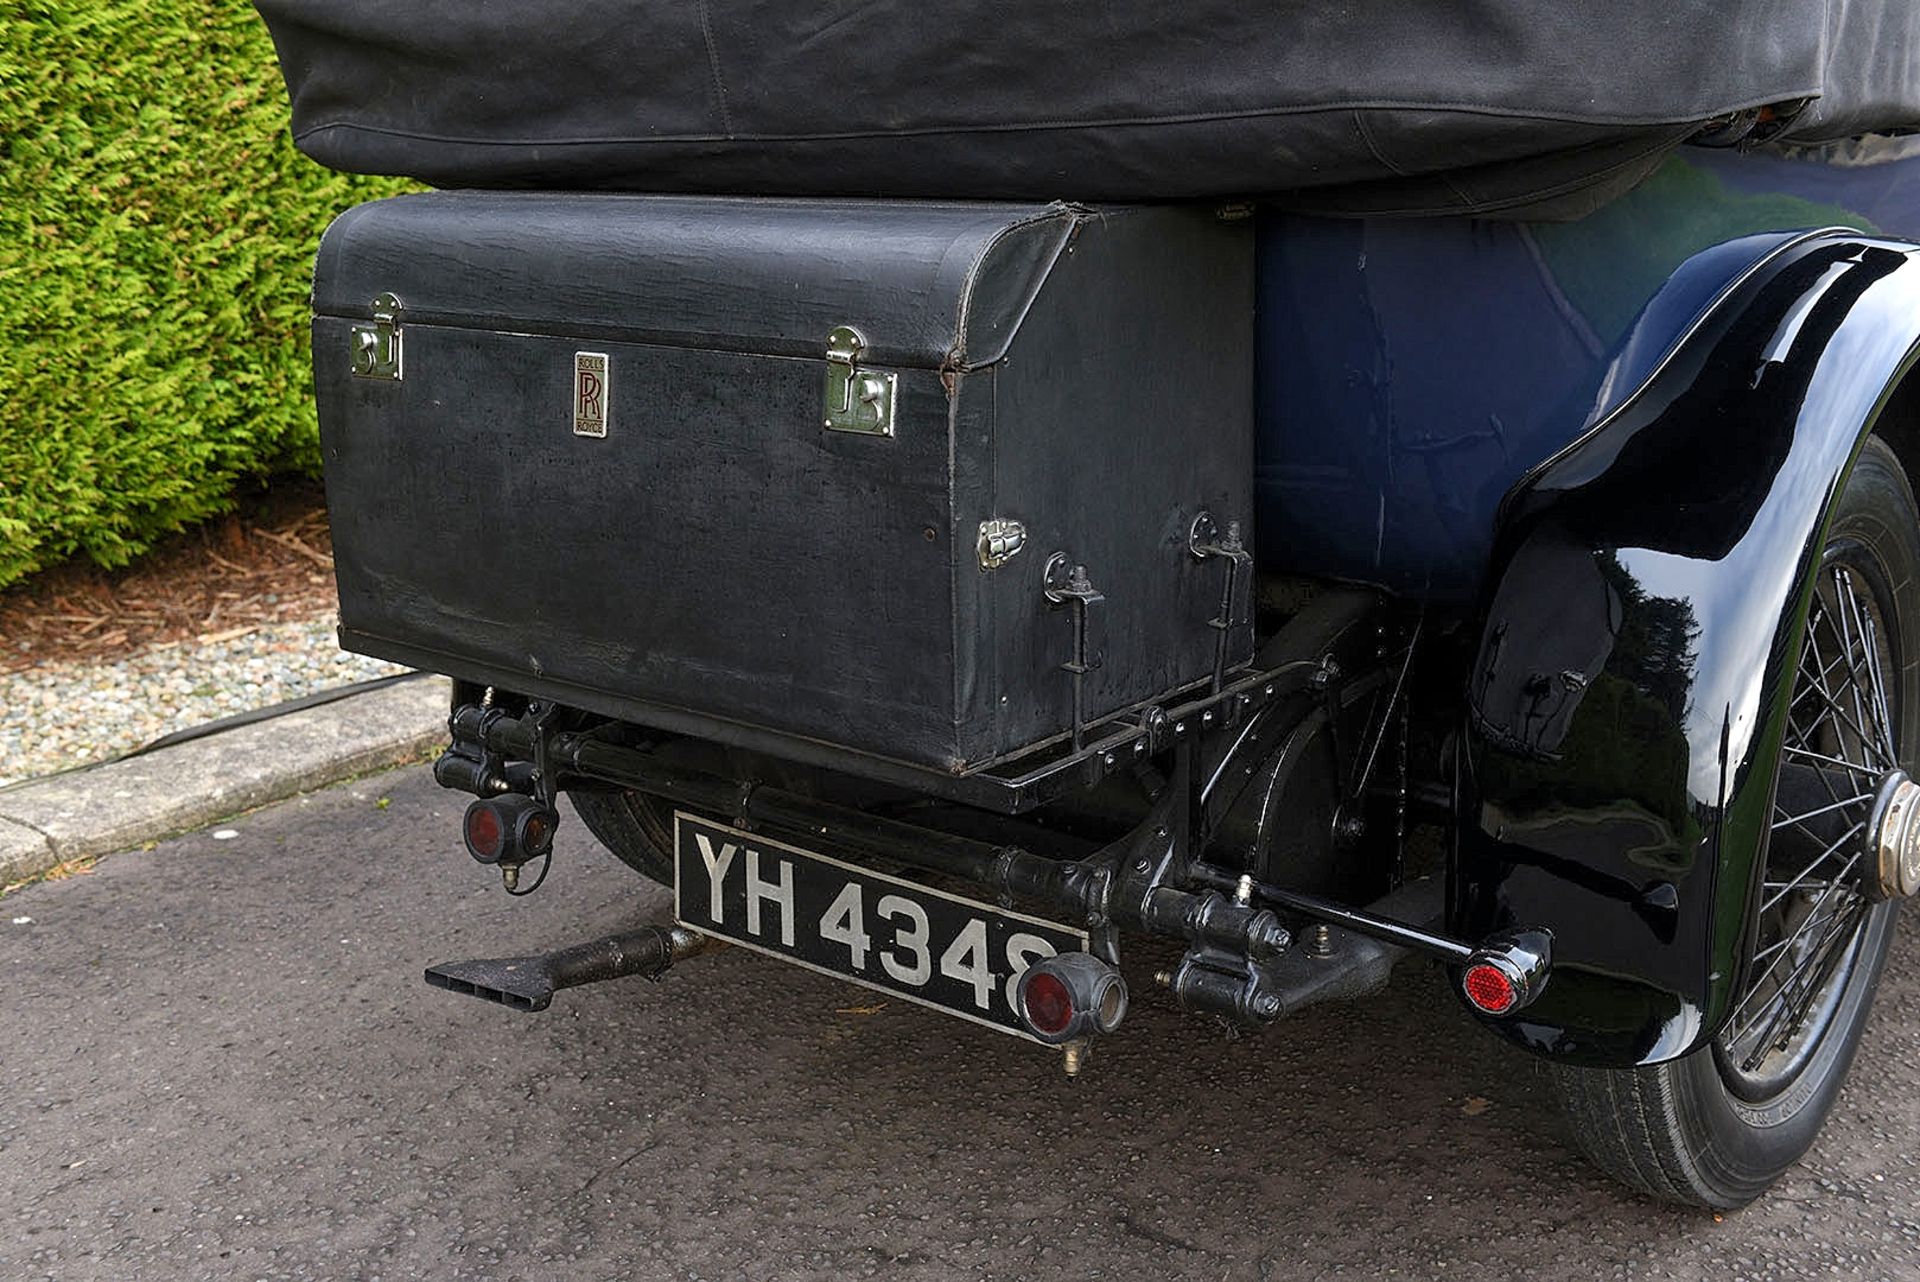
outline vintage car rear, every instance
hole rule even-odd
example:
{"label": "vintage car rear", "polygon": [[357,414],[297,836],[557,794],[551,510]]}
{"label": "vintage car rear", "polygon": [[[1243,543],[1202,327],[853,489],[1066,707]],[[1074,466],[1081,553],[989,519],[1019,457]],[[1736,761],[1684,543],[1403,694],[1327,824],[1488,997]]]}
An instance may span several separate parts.
{"label": "vintage car rear", "polygon": [[1579,1141],[1604,1168],[1655,1195],[1724,1207],[1750,1200],[1807,1148],[1847,1074],[1901,900],[1920,887],[1920,528],[1909,470],[1920,462],[1920,139],[1920,18],[1901,5],[1662,4],[1553,15],[1508,2],[1378,5],[1361,26],[1331,6],[1188,8],[1176,39],[1146,6],[1109,7],[1092,34],[1045,10],[982,1],[936,23],[912,8],[843,17],[725,0],[678,12],[592,0],[551,31],[506,8],[445,19],[308,0],[261,0],[286,66],[300,145],[335,167],[418,176],[443,188],[344,211],[318,247],[314,361],[346,647],[456,678],[441,784],[471,794],[464,844],[517,895],[548,877],[562,797],[613,854],[674,891],[671,919],[544,955],[435,965],[429,983],[537,1011],[567,986],[666,969],[719,944],[749,948],[1057,1048],[1069,1073],[1120,1029],[1142,983],[1192,1014],[1256,1030],[1307,1004],[1368,993],[1403,956],[1436,958],[1476,1019],[1549,1065]]}

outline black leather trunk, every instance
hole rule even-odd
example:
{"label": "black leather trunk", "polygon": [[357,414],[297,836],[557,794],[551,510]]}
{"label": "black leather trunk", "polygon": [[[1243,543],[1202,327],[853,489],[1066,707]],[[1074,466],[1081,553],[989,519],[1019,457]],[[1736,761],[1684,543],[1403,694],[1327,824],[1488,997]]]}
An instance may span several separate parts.
{"label": "black leather trunk", "polygon": [[[1085,612],[1097,666],[1083,678],[1087,718],[1145,705],[1213,676],[1225,562],[1189,551],[1190,527],[1205,512],[1220,528],[1252,519],[1252,225],[1189,206],[1120,208],[462,192],[402,197],[349,211],[325,235],[315,272],[315,368],[346,646],[648,724],[778,751],[797,746],[963,772],[1073,732],[1074,607],[1046,599],[1046,566],[1060,552],[1105,596]],[[1019,522],[1025,541],[993,569],[983,566],[982,524]],[[1244,666],[1253,646],[1243,610],[1227,635],[1226,667]],[[876,428],[891,383],[891,433]]]}

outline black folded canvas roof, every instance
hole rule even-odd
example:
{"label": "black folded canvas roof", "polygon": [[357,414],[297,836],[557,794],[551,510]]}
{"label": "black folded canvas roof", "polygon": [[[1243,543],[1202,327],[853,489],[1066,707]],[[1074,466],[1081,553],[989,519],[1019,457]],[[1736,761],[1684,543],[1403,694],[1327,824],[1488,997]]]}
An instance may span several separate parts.
{"label": "black folded canvas roof", "polygon": [[256,0],[273,32],[289,87],[298,146],[322,163],[342,170],[407,175],[441,186],[530,186],[688,192],[1104,200],[1280,195],[1296,206],[1354,212],[1577,212],[1631,183],[1706,123],[1751,109],[1767,109],[1760,129],[1784,141],[1820,141],[1920,125],[1920,4],[1912,0],[1315,0],[1187,0],[1179,6],[1130,0],[828,0],[696,0],[672,5],[631,0],[408,0]]}

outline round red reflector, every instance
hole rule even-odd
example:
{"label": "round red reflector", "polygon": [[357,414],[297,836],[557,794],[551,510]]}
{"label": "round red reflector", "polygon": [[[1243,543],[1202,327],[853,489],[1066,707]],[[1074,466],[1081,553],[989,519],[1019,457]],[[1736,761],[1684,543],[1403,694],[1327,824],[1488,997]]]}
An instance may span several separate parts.
{"label": "round red reflector", "polygon": [[1462,983],[1464,993],[1471,1004],[1483,1012],[1496,1015],[1504,1013],[1514,1005],[1517,995],[1512,981],[1499,967],[1484,962],[1469,967],[1464,975]]}
{"label": "round red reflector", "polygon": [[471,852],[482,859],[493,860],[501,854],[505,836],[505,828],[497,811],[492,805],[476,804],[469,809],[465,825],[465,837]]}
{"label": "round red reflector", "polygon": [[1046,1036],[1053,1036],[1065,1032],[1073,1016],[1072,1000],[1067,986],[1055,975],[1044,972],[1032,974],[1024,986],[1022,1003],[1026,1020],[1034,1030]]}

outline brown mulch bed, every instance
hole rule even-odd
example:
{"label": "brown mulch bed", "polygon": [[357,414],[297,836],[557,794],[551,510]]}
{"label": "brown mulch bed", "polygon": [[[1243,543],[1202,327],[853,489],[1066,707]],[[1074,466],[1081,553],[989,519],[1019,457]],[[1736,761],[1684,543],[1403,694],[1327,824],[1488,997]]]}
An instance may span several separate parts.
{"label": "brown mulch bed", "polygon": [[218,641],[266,624],[323,617],[335,604],[331,549],[322,489],[316,481],[277,481],[271,490],[244,496],[233,513],[171,537],[132,566],[109,572],[81,558],[38,573],[0,593],[0,673],[20,671],[47,660],[109,660],[153,646],[185,641]]}

